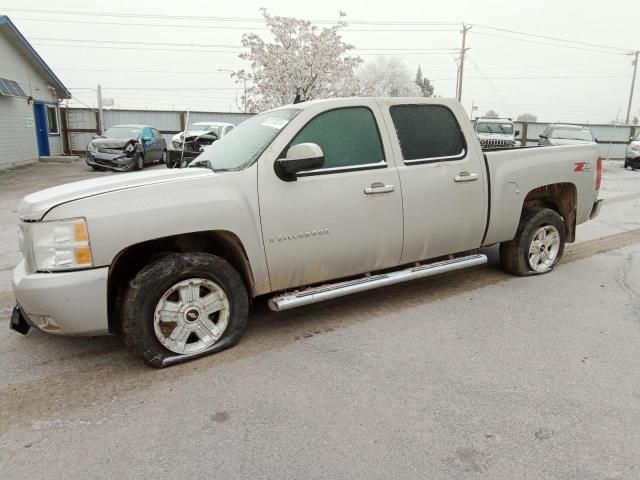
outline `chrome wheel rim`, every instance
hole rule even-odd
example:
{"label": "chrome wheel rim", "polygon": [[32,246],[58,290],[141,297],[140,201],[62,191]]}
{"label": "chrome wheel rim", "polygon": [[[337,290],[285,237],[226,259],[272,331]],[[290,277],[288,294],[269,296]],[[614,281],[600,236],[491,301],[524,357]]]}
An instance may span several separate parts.
{"label": "chrome wheel rim", "polygon": [[544,272],[550,269],[557,259],[561,243],[560,238],[560,234],[554,226],[548,225],[539,228],[535,233],[532,238],[529,249],[528,262],[530,267],[537,272]]}
{"label": "chrome wheel rim", "polygon": [[167,290],[157,303],[154,313],[154,329],[156,337],[163,346],[174,353],[183,354],[191,354],[203,351],[214,345],[224,333],[228,325],[230,309],[227,295],[221,287],[211,280],[199,278],[192,278],[177,283]]}

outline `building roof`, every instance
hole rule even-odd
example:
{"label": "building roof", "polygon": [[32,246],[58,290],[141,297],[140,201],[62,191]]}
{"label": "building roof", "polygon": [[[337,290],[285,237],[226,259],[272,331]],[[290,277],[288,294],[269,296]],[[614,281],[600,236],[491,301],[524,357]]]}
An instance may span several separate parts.
{"label": "building roof", "polygon": [[39,67],[44,76],[49,79],[52,86],[55,87],[58,94],[58,98],[71,98],[71,94],[61,81],[42,58],[35,50],[13,23],[8,16],[0,15],[0,31],[4,32],[11,37],[15,38],[24,48],[26,54],[28,54],[32,59],[35,65]]}

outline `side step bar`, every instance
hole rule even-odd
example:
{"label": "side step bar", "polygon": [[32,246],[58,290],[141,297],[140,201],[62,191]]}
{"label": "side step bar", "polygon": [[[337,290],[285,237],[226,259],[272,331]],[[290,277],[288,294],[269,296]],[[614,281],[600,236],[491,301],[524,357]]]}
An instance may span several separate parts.
{"label": "side step bar", "polygon": [[392,272],[370,276],[358,279],[310,288],[306,290],[284,294],[270,299],[268,303],[271,310],[281,311],[323,301],[384,286],[396,284],[411,280],[427,277],[480,265],[487,263],[487,255],[479,254],[467,256],[409,268]]}

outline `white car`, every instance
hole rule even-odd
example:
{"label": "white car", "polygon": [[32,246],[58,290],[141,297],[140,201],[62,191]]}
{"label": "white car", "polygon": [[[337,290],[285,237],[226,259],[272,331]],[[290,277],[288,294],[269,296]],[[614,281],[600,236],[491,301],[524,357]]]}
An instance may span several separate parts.
{"label": "white car", "polygon": [[169,148],[169,158],[166,164],[168,168],[183,167],[195,158],[214,142],[222,138],[231,132],[235,127],[233,124],[224,122],[197,122],[190,125],[186,130],[173,136]]}
{"label": "white car", "polygon": [[627,149],[624,165],[624,168],[630,167],[634,170],[636,169],[640,169],[640,133],[638,133],[628,146]]}

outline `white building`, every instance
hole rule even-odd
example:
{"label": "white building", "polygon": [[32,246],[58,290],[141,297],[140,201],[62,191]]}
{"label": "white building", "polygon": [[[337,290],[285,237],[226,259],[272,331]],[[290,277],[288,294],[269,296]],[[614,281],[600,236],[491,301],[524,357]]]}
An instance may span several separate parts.
{"label": "white building", "polygon": [[58,102],[70,98],[71,94],[7,16],[0,16],[0,168],[7,166],[33,162],[44,156],[62,155],[61,123]]}

